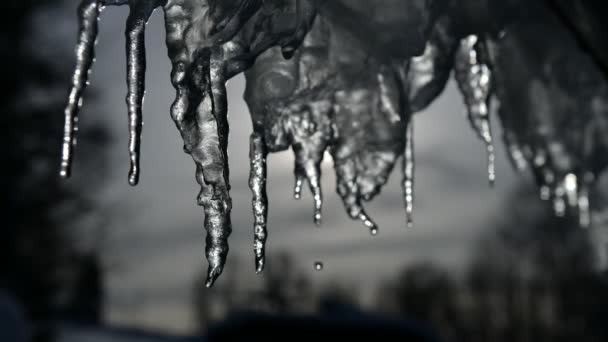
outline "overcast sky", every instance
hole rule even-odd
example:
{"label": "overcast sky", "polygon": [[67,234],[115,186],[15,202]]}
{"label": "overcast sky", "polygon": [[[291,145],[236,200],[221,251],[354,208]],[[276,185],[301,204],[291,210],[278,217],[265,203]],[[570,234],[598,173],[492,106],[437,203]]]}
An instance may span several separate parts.
{"label": "overcast sky", "polygon": [[[488,188],[484,147],[469,127],[459,95],[452,85],[430,109],[415,117],[416,184],[415,228],[407,231],[399,182],[401,175],[396,171],[380,196],[366,208],[380,226],[380,234],[375,238],[358,222],[349,220],[335,191],[335,180],[330,159],[326,159],[323,169],[325,204],[322,230],[312,224],[312,203],[308,194],[300,202],[292,199],[292,157],[290,152],[270,156],[268,192],[270,201],[268,253],[288,250],[313,280],[321,282],[336,279],[359,284],[364,289],[371,289],[382,279],[392,276],[405,264],[426,260],[436,262],[456,271],[466,262],[479,234],[506,219],[510,212],[500,207],[518,180],[507,161],[501,142],[497,147],[497,183],[494,189]],[[107,126],[113,139],[108,149],[110,177],[101,191],[93,195],[100,210],[106,210],[105,262],[110,266],[107,281],[108,317],[112,323],[133,324],[184,333],[192,329],[190,297],[192,282],[207,266],[204,257],[203,212],[194,201],[199,189],[194,180],[194,166],[191,158],[182,152],[182,142],[168,112],[175,93],[169,81],[170,65],[164,43],[163,19],[160,12],[156,12],[147,29],[148,73],[142,153],[142,170],[140,186],[133,188],[126,183],[128,170],[124,30],[128,9],[124,8],[106,8],[102,19],[95,67],[91,81],[97,92],[95,103],[86,103],[80,121],[101,122]],[[229,82],[229,110],[231,129],[229,150],[233,204],[232,219],[234,230],[230,240],[230,253],[227,268],[238,263],[241,276],[254,287],[259,278],[254,274],[252,244],[252,221],[250,193],[248,187],[248,139],[251,129],[247,108],[242,98],[244,78],[239,76]],[[53,28],[62,39],[53,43],[71,49],[75,40],[76,18],[70,17],[65,23]],[[322,260],[326,266],[323,272],[314,272],[313,262]],[[79,174],[76,167],[74,183],[82,182],[88,175]],[[226,280],[222,277],[215,286],[223,286]],[[500,132],[495,127],[495,136],[500,142]],[[78,154],[88,153],[80,148]],[[63,120],[59,112],[56,119]]]}

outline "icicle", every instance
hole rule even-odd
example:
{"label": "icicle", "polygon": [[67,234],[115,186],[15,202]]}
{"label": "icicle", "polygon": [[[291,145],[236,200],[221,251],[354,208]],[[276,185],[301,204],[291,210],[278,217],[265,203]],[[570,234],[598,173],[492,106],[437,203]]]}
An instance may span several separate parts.
{"label": "icicle", "polygon": [[544,184],[540,186],[539,196],[541,200],[546,201],[550,199],[551,197],[551,189],[548,185],[544,185]]}
{"label": "icicle", "polygon": [[591,216],[589,198],[588,190],[586,186],[582,186],[578,194],[577,203],[578,207],[579,223],[580,227],[584,228],[588,228],[591,224]]}
{"label": "icicle", "polygon": [[320,227],[322,219],[322,211],[323,199],[321,187],[321,165],[330,136],[329,129],[328,109],[329,105],[324,101],[315,102],[314,100],[309,102],[304,106],[297,105],[287,108],[283,115],[288,120],[287,129],[291,138],[291,144],[295,157],[294,170],[295,178],[294,197],[297,199],[301,198],[302,185],[305,180],[307,181],[313,198],[314,212],[313,218],[316,225]]}
{"label": "icicle", "polygon": [[[199,137],[207,146],[202,147],[212,164],[206,162],[207,156],[198,161],[203,165],[203,174],[205,183],[213,188],[213,192],[208,198],[213,202],[205,207],[207,236],[207,244],[206,248],[209,267],[206,286],[211,287],[222,271],[225,264],[228,251],[228,237],[232,231],[230,215],[232,203],[229,193],[230,186],[229,181],[229,168],[227,151],[229,128],[227,116],[227,97],[225,67],[223,52],[221,47],[211,53],[209,72],[209,91],[207,95],[211,101],[207,107],[205,100],[197,111],[198,126],[204,126],[199,129]],[[207,224],[208,218],[211,218],[212,223]],[[217,137],[217,142],[213,137]]]}
{"label": "icicle", "polygon": [[566,194],[566,190],[564,186],[563,182],[558,182],[557,186],[553,189],[553,208],[556,216],[560,217],[564,217],[566,213],[566,199],[565,201]]}
{"label": "icicle", "polygon": [[314,211],[314,221],[316,225],[320,225],[322,220],[322,210],[323,200],[320,179],[320,165],[324,151],[324,149],[320,150],[316,150],[314,145],[304,146],[301,144],[297,144],[294,146],[294,150],[296,157],[295,166],[296,184],[294,192],[294,198],[299,199],[301,195],[301,190],[304,179],[308,181],[311,193],[313,197]]}
{"label": "icicle", "polygon": [[356,180],[356,171],[354,161],[350,160],[346,160],[342,162],[335,162],[335,166],[337,179],[337,191],[343,201],[346,211],[352,219],[358,219],[370,230],[370,234],[374,236],[378,234],[378,227],[366,213],[361,204],[361,200]]}
{"label": "icicle", "polygon": [[569,207],[576,208],[578,204],[578,180],[576,175],[572,173],[565,175],[564,181],[564,185],[565,193]]}
{"label": "icicle", "polygon": [[98,0],[83,0],[80,5],[78,10],[79,24],[79,31],[78,42],[76,48],[76,65],[72,79],[72,87],[69,96],[68,103],[64,112],[65,116],[63,144],[62,149],[62,158],[60,170],[60,175],[65,178],[70,176],[73,157],[73,150],[76,144],[76,134],[78,130],[78,116],[83,100],[83,94],[87,86],[90,73],[95,57],[95,46],[98,33],[98,21],[102,5]]}
{"label": "icicle", "polygon": [[129,141],[128,145],[129,149],[130,167],[128,180],[130,185],[134,186],[138,184],[140,171],[139,162],[140,156],[141,134],[143,124],[142,113],[142,109],[145,91],[146,52],[145,51],[145,27],[156,5],[154,1],[148,1],[130,0],[130,12],[127,22],[126,31],[127,83],[128,93],[126,99],[128,109]]}
{"label": "icicle", "polygon": [[486,145],[488,178],[491,186],[495,181],[495,155],[493,143],[493,138],[489,118],[489,104],[491,96],[492,78],[491,70],[488,65],[484,64],[480,55],[481,43],[476,35],[472,35],[463,39],[458,50],[454,67],[456,80],[463,95],[469,120],[473,128],[481,139]]}
{"label": "icicle", "polygon": [[303,183],[304,181],[304,176],[296,172],[293,173],[295,173],[294,192],[294,198],[297,200],[301,199]]}
{"label": "icicle", "polygon": [[490,185],[491,187],[495,184],[496,177],[495,164],[495,158],[496,160],[494,146],[492,142],[488,143],[486,140],[487,159],[488,177]]}
{"label": "icicle", "polygon": [[555,177],[552,171],[548,168],[547,163],[547,155],[545,150],[541,149],[535,149],[537,150],[533,153],[533,157],[531,163],[533,172],[535,176],[536,181],[539,186],[539,196],[541,200],[546,201],[551,199],[555,192]]}
{"label": "icicle", "polygon": [[413,216],[414,194],[415,165],[413,131],[413,118],[411,118],[406,130],[406,142],[404,155],[402,165],[403,181],[402,186],[403,190],[406,214],[406,223],[407,227],[413,227]]}
{"label": "icicle", "polygon": [[268,201],[266,191],[267,167],[267,151],[262,137],[255,133],[250,136],[250,171],[249,186],[253,194],[252,203],[254,218],[254,248],[256,272],[260,273],[263,269],[265,264],[265,245],[267,237],[267,223]]}
{"label": "icicle", "polygon": [[[173,67],[172,82],[177,92],[176,100],[172,106],[171,115],[184,140],[185,151],[191,155],[197,167],[196,178],[201,188],[197,203],[204,208],[205,216],[204,226],[207,232],[205,253],[209,264],[206,286],[211,287],[222,272],[228,252],[228,238],[232,230],[230,215],[232,205],[229,193],[230,186],[228,179],[227,141],[228,131],[225,81],[225,71],[221,51],[202,50],[194,61],[185,60],[183,50],[187,48],[179,35],[175,34],[174,29],[182,27],[179,18],[166,19],[167,31],[167,42]],[[165,13],[182,13],[167,8]]]}
{"label": "icicle", "polygon": [[512,133],[508,132],[504,132],[504,139],[507,149],[509,159],[513,167],[519,172],[523,172],[527,167],[527,162],[524,154],[519,145],[515,140]]}

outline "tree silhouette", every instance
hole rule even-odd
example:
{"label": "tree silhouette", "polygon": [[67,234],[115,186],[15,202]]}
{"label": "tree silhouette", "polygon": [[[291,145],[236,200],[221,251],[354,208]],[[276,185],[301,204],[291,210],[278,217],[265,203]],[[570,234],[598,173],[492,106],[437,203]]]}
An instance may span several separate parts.
{"label": "tree silhouette", "polygon": [[586,230],[578,228],[576,217],[556,218],[548,207],[539,205],[534,194],[526,190],[516,190],[506,202],[504,207],[510,209],[508,222],[494,222],[495,229],[480,239],[471,264],[463,280],[452,279],[443,269],[427,264],[422,264],[406,267],[400,276],[382,287],[379,305],[405,316],[432,323],[448,341],[570,341],[574,340],[603,341],[608,337],[608,330],[604,322],[608,306],[608,278],[593,268],[593,251]]}
{"label": "tree silhouette", "polygon": [[[33,16],[45,6],[59,5],[60,1],[11,0],[3,2],[0,14],[0,64],[7,66],[3,72],[3,89],[0,93],[0,121],[4,131],[0,138],[0,143],[3,147],[2,154],[0,184],[2,191],[0,198],[0,214],[2,218],[3,238],[0,247],[0,288],[15,297],[24,306],[27,316],[33,323],[34,340],[49,340],[52,336],[52,321],[58,313],[58,296],[75,270],[74,266],[78,259],[65,223],[67,218],[75,218],[91,209],[83,197],[78,196],[60,182],[57,171],[62,133],[62,111],[66,80],[65,76],[61,76],[61,62],[41,59],[30,48]],[[82,135],[83,141],[102,145],[106,141],[104,131],[100,127],[85,130]],[[101,177],[98,170],[91,186],[95,185]],[[84,159],[81,164],[93,166]]]}

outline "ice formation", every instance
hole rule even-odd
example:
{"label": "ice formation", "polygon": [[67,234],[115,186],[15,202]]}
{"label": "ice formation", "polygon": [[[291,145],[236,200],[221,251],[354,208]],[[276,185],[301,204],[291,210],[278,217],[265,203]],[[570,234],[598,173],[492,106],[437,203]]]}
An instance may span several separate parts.
{"label": "ice formation", "polygon": [[256,271],[262,272],[265,262],[265,244],[268,237],[267,154],[291,148],[295,156],[294,175],[294,198],[299,199],[305,186],[312,192],[313,221],[320,226],[322,219],[321,163],[327,151],[332,157],[337,178],[336,189],[350,218],[358,220],[375,236],[379,230],[363,205],[378,195],[400,157],[406,227],[413,224],[415,166],[414,159],[414,115],[428,106],[441,94],[452,74],[461,92],[470,124],[486,147],[488,180],[493,183],[496,178],[494,144],[490,123],[492,104],[495,98],[509,155],[518,169],[531,168],[539,184],[542,198],[551,199],[557,215],[577,214],[582,227],[591,224],[590,190],[605,165],[608,95],[603,55],[577,45],[576,36],[597,48],[597,34],[576,30],[579,19],[555,14],[563,5],[529,4],[522,0],[491,1],[419,0],[352,1],[280,0],[82,0],[78,13],[80,21],[75,70],[66,110],[61,175],[69,177],[78,126],[78,114],[94,58],[94,47],[98,31],[98,20],[104,6],[129,5],[130,13],[126,25],[127,95],[130,167],[128,181],[136,186],[140,174],[139,157],[146,66],[144,41],[146,23],[156,8],[164,10],[168,53],[172,63],[171,80],[177,96],[169,111],[184,141],[184,151],[193,157],[199,189],[198,202],[205,211],[206,254],[209,264],[207,286],[211,286],[223,270],[228,250],[231,204],[227,149],[228,139],[226,80],[246,71],[247,86],[245,96],[254,126],[250,139],[250,180],[254,218],[254,250]]}

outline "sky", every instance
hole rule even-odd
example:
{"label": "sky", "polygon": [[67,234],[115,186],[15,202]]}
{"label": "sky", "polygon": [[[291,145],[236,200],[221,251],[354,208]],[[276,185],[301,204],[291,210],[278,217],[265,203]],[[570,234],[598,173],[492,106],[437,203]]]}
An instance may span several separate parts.
{"label": "sky", "polygon": [[[150,21],[146,34],[148,66],[140,185],[134,188],[127,184],[128,169],[124,31],[128,10],[124,8],[107,8],[102,15],[96,61],[91,80],[96,93],[93,100],[84,105],[81,117],[85,130],[88,123],[100,123],[107,127],[112,139],[107,149],[109,174],[102,188],[91,194],[98,210],[96,220],[104,222],[104,234],[82,234],[89,244],[102,248],[106,267],[107,317],[110,323],[146,327],[178,333],[189,333],[194,327],[191,302],[192,283],[207,267],[204,255],[203,211],[194,201],[199,189],[194,178],[194,165],[190,157],[183,153],[181,139],[169,115],[169,108],[175,95],[169,79],[170,65],[164,41],[165,36],[161,11],[157,11]],[[451,82],[445,93],[429,109],[415,116],[416,186],[415,227],[407,230],[400,186],[401,173],[396,170],[380,196],[366,206],[367,211],[380,226],[380,234],[373,238],[362,224],[348,218],[335,191],[335,180],[330,157],[323,163],[324,215],[322,228],[315,228],[312,219],[312,201],[308,193],[299,201],[292,200],[293,160],[290,151],[269,157],[268,192],[270,204],[268,254],[289,251],[303,270],[315,282],[324,283],[335,279],[355,285],[368,295],[383,280],[394,276],[404,265],[429,260],[457,272],[465,265],[480,236],[508,218],[509,210],[503,203],[524,177],[517,176],[508,163],[496,121],[493,126],[497,145],[497,181],[493,190],[487,184],[485,147],[477,138],[466,119],[462,100]],[[240,75],[228,83],[230,133],[229,150],[233,204],[232,219],[233,225],[227,269],[234,268],[247,286],[256,287],[260,282],[253,265],[251,196],[248,186],[248,142],[251,126],[247,108],[243,100],[244,78]],[[76,16],[70,16],[63,22],[51,26],[55,47],[47,41],[43,48],[72,49],[76,35]],[[79,173],[76,164],[72,184],[85,184],[90,175]],[[313,264],[321,260],[325,266],[323,272],[315,272]],[[214,286],[225,286],[226,276]],[[76,154],[86,154],[87,150],[77,149]]]}

